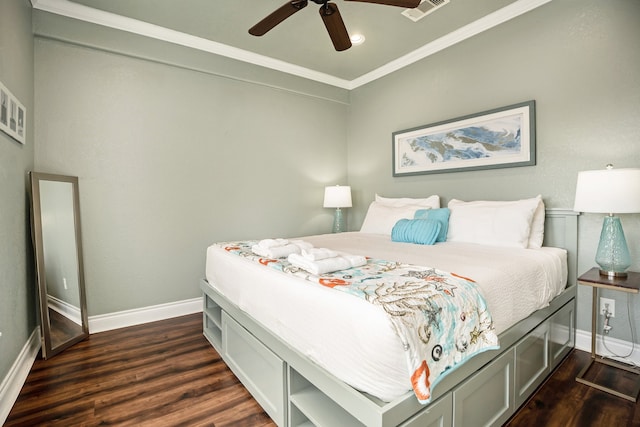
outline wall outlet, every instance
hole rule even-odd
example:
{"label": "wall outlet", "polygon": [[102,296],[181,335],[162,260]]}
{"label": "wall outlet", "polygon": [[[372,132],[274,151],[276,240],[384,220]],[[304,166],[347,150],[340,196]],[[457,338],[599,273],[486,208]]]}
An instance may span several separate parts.
{"label": "wall outlet", "polygon": [[68,290],[68,287],[66,278],[63,278],[63,286],[65,290]]}
{"label": "wall outlet", "polygon": [[607,309],[610,314],[610,317],[615,317],[615,300],[607,298],[602,298],[601,296],[600,301],[600,309],[599,311],[601,315],[605,315],[605,311],[606,313]]}

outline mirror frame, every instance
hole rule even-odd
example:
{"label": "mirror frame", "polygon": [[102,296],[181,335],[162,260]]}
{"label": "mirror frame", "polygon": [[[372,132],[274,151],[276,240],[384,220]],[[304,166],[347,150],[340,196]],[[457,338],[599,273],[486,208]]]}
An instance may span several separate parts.
{"label": "mirror frame", "polygon": [[[39,296],[39,306],[41,325],[42,349],[42,357],[46,359],[55,355],[74,344],[83,340],[89,336],[87,308],[86,303],[80,220],[78,177],[35,172],[31,171],[29,175],[31,181],[32,235],[34,246],[36,266],[36,277]],[[42,222],[41,190],[40,185],[41,181],[67,182],[72,185],[73,208],[78,280],[81,323],[82,332],[78,335],[70,338],[53,347],[48,302],[48,294],[46,278],[46,269],[44,259],[44,248]]]}

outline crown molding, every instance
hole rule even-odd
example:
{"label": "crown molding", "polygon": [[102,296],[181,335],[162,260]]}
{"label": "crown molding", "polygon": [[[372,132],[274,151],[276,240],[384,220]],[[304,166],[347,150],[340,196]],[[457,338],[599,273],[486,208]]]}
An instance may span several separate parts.
{"label": "crown molding", "polygon": [[32,0],[33,8],[47,12],[139,35],[195,49],[272,69],[345,89],[349,88],[349,81],[340,78],[286,62],[209,40],[138,20],[88,7],[68,0]]}
{"label": "crown molding", "polygon": [[248,51],[138,20],[96,9],[66,0],[31,0],[33,8],[47,12],[147,37],[230,58],[345,89],[351,90],[385,76],[507,21],[545,4],[553,0],[518,0],[503,8],[427,44],[405,55],[353,80],[348,80]]}

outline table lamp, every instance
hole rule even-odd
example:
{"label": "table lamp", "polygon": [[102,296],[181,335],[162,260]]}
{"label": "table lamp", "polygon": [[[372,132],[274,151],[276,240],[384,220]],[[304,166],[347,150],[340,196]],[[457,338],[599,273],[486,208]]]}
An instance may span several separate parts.
{"label": "table lamp", "polygon": [[329,186],[325,187],[324,202],[323,207],[328,208],[336,208],[332,232],[335,233],[346,231],[345,226],[345,222],[341,208],[352,207],[351,190],[350,186],[341,186],[337,185],[335,186]]}
{"label": "table lamp", "polygon": [[609,277],[627,277],[626,271],[631,264],[631,259],[620,219],[615,214],[640,212],[640,169],[615,169],[610,164],[603,170],[596,170],[579,172],[577,182],[574,211],[592,213],[603,213],[607,214],[604,220],[596,256],[596,262],[600,267],[600,274]]}

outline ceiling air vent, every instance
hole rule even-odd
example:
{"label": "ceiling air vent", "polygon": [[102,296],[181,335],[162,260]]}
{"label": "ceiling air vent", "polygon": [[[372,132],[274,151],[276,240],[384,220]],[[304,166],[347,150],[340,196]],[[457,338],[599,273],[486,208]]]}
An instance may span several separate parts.
{"label": "ceiling air vent", "polygon": [[443,6],[449,3],[451,0],[423,0],[416,8],[403,10],[402,14],[413,21],[416,22]]}

